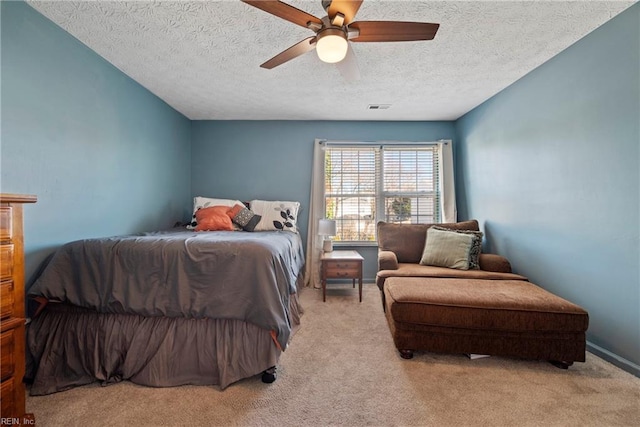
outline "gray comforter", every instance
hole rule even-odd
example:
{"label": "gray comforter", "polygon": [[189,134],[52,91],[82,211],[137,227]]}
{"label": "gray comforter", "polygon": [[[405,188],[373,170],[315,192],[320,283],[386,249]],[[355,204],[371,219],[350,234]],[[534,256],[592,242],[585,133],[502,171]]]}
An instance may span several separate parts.
{"label": "gray comforter", "polygon": [[296,292],[296,281],[304,266],[304,255],[299,234],[285,231],[248,233],[239,231],[197,232],[181,229],[127,236],[84,240],[68,243],[59,249],[28,292],[31,297],[40,296],[52,301],[64,302],[106,313],[131,313],[146,316],[228,319],[243,320],[275,332],[281,348],[285,349],[291,333],[289,306],[290,294]]}

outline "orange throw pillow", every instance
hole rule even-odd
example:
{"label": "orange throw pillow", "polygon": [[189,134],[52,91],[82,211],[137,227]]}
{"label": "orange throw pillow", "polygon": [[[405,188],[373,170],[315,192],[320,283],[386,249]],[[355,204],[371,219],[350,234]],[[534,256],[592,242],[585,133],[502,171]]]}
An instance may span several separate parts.
{"label": "orange throw pillow", "polygon": [[196,231],[209,231],[224,230],[233,231],[234,229],[231,219],[226,213],[230,209],[229,206],[211,206],[213,207],[202,208],[195,212],[197,223]]}

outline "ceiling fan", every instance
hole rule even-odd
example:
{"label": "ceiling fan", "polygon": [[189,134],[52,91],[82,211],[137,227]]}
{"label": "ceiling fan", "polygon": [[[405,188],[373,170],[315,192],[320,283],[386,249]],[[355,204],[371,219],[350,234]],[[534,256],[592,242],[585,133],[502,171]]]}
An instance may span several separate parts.
{"label": "ceiling fan", "polygon": [[276,16],[298,25],[312,30],[315,34],[297,43],[260,65],[262,68],[271,69],[295,58],[315,48],[318,56],[323,62],[336,63],[340,71],[347,80],[354,80],[359,78],[359,70],[352,50],[347,42],[385,42],[431,40],[435,37],[440,24],[428,23],[393,21],[354,21],[355,16],[364,0],[320,0],[328,15],[321,19],[296,8],[279,0],[242,0],[243,2]]}

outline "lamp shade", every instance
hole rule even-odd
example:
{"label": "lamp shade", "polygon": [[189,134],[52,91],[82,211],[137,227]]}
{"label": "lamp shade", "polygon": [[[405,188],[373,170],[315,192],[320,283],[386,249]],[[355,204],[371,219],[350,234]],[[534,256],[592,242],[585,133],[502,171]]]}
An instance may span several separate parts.
{"label": "lamp shade", "polygon": [[318,56],[323,62],[330,63],[336,63],[342,61],[346,56],[348,48],[348,43],[344,31],[333,28],[329,28],[318,33],[316,45],[316,51]]}
{"label": "lamp shade", "polygon": [[328,236],[335,236],[336,234],[336,222],[335,220],[325,219],[320,219],[319,221],[318,232],[319,235]]}

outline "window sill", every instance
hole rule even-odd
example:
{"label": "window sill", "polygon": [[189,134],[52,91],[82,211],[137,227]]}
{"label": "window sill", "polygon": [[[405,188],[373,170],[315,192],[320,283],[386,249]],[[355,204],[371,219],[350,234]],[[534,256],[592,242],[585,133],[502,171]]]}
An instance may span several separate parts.
{"label": "window sill", "polygon": [[377,241],[353,241],[349,242],[343,241],[338,242],[334,241],[333,244],[334,247],[377,247],[378,245]]}

